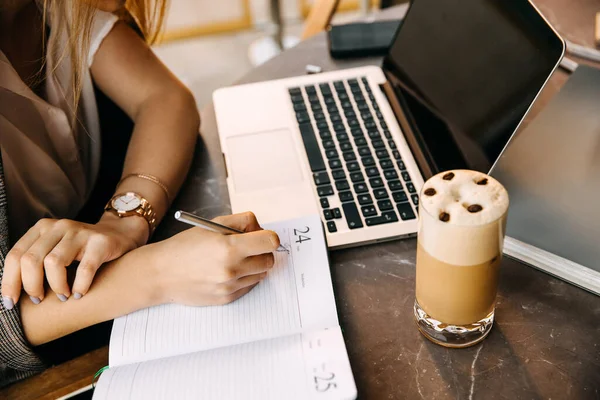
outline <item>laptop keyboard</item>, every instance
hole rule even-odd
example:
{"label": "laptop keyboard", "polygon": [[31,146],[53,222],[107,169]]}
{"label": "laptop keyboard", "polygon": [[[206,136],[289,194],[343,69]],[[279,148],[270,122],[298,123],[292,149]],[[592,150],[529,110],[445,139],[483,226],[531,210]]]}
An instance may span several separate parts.
{"label": "laptop keyboard", "polygon": [[348,228],[355,229],[415,219],[418,206],[418,195],[369,85],[366,78],[343,80],[288,89],[313,176],[313,180],[322,208],[322,215],[330,233],[337,232],[342,220],[346,221]]}

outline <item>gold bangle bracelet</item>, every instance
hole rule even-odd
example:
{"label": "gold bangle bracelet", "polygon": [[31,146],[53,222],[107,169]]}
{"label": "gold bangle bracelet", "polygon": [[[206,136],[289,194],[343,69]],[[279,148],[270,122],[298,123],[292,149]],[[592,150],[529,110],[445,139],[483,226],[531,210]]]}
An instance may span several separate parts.
{"label": "gold bangle bracelet", "polygon": [[136,173],[130,173],[122,178],[117,185],[118,186],[124,181],[129,178],[132,177],[138,177],[138,178],[147,180],[152,182],[159,186],[163,191],[165,194],[167,199],[167,203],[170,204],[171,198],[169,191],[166,185],[159,180],[159,179],[154,176],[148,174]]}

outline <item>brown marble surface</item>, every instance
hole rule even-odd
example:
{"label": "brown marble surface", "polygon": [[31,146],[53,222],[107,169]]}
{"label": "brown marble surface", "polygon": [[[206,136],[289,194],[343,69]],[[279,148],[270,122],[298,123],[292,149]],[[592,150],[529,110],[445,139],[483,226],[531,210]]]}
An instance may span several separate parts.
{"label": "brown marble surface", "polygon": [[[600,399],[600,298],[506,257],[502,264],[495,326],[487,340],[469,349],[453,350],[434,345],[419,334],[412,320],[412,307],[414,299],[416,240],[406,240],[332,252],[330,256],[332,273],[340,319],[360,398],[371,399]],[[219,147],[213,107],[203,109],[202,133],[193,170],[173,209],[184,209],[206,217],[211,217],[230,212],[224,169]],[[320,34],[252,71],[239,82],[244,83],[303,74],[306,63],[320,65],[325,71],[361,65],[380,63],[380,59],[365,59],[340,62],[329,58],[324,34]],[[593,17],[600,8],[600,2],[588,0],[541,0],[535,3],[562,34],[571,40],[590,45],[593,40]],[[551,80],[532,113],[540,109],[567,79],[567,75],[560,70]],[[188,227],[168,220],[160,228],[157,238],[167,237]],[[394,18],[401,15],[403,8],[393,8],[382,13],[378,18]]]}

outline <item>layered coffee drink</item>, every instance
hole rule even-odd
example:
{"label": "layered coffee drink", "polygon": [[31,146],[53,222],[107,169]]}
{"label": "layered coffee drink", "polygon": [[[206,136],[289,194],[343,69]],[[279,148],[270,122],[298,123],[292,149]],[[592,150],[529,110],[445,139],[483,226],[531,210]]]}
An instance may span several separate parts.
{"label": "layered coffee drink", "polygon": [[456,170],[438,174],[425,183],[421,192],[420,204],[416,278],[415,318],[422,333],[434,342],[451,347],[464,347],[477,343],[488,334],[493,322],[499,267],[502,255],[505,228],[509,199],[505,188],[496,180],[482,173],[466,170]]}

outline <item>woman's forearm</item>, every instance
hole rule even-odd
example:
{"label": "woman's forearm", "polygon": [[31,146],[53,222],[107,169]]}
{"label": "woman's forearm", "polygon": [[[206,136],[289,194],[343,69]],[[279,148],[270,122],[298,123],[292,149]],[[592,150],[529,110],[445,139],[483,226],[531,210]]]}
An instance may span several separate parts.
{"label": "woman's forearm", "polygon": [[[155,176],[166,185],[172,198],[179,189],[187,174],[192,159],[199,128],[199,118],[194,99],[186,89],[177,87],[169,89],[149,97],[139,109],[138,114],[134,116],[135,126],[124,167],[123,176],[133,173],[141,173]],[[134,191],[139,193],[149,200],[157,213],[158,220],[162,219],[168,208],[169,204],[164,192],[159,185],[144,179],[132,178],[124,181],[118,188],[119,192]]]}
{"label": "woman's forearm", "polygon": [[19,301],[21,316],[25,335],[28,341],[34,346],[43,344],[92,325],[118,317],[134,311],[161,303],[161,298],[157,275],[153,269],[152,244],[135,250],[112,262],[105,264],[96,275],[94,282],[87,294],[80,299],[61,302],[55,295],[47,295],[41,303],[36,305],[29,301]]}

